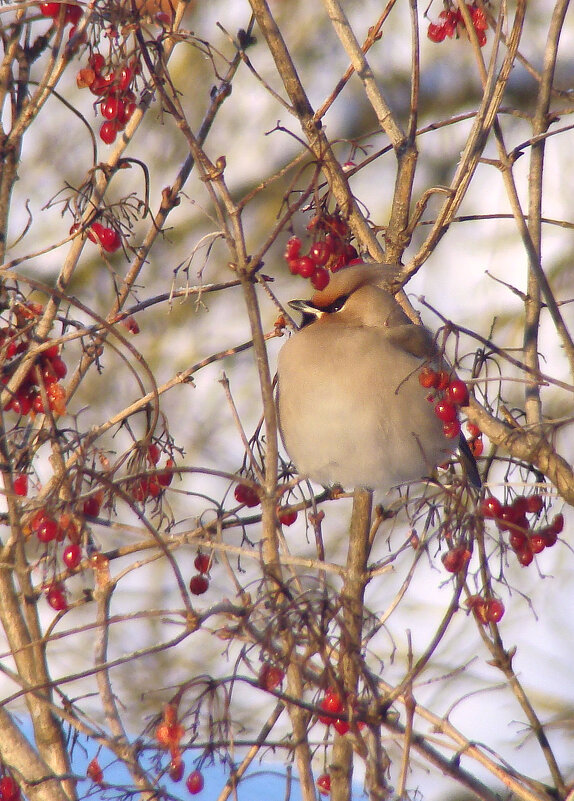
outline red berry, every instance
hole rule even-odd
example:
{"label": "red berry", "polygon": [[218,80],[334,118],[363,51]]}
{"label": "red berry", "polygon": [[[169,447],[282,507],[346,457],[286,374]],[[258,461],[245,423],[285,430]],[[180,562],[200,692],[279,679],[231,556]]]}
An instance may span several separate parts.
{"label": "red berry", "polygon": [[552,526],[542,528],[538,533],[544,540],[545,544],[545,547],[551,547],[556,544],[558,537],[557,533],[552,529]]}
{"label": "red berry", "polygon": [[445,390],[448,386],[450,382],[450,375],[446,370],[442,370],[438,372],[438,378],[437,391],[441,391]]}
{"label": "red berry", "polygon": [[297,273],[304,278],[311,278],[316,270],[316,264],[310,257],[304,256],[295,260],[297,265]]}
{"label": "red berry", "polygon": [[40,11],[42,15],[52,18],[58,17],[62,4],[55,2],[45,2],[40,5]]}
{"label": "red berry", "polygon": [[201,792],[204,786],[204,779],[202,774],[199,770],[195,770],[189,774],[186,780],[186,786],[190,794],[197,794]]}
{"label": "red berry", "polygon": [[120,248],[122,241],[120,236],[115,229],[104,227],[99,236],[99,240],[102,247],[106,252],[114,252]]}
{"label": "red berry", "polygon": [[0,797],[1,801],[20,801],[21,797],[20,788],[14,779],[10,776],[5,776],[0,779]]}
{"label": "red berry", "polygon": [[196,570],[200,573],[208,573],[210,566],[211,561],[209,555],[205,553],[198,553],[195,558],[194,563]]}
{"label": "red berry", "polygon": [[438,386],[439,377],[437,372],[432,369],[428,367],[423,367],[419,373],[418,379],[421,386],[425,388],[432,388]]}
{"label": "red berry", "polygon": [[28,476],[25,474],[20,474],[14,478],[13,483],[14,492],[17,496],[26,497],[28,492]]}
{"label": "red berry", "polygon": [[169,764],[168,769],[168,774],[171,780],[175,783],[179,782],[183,777],[185,766],[180,754],[178,754],[172,758]]}
{"label": "red berry", "polygon": [[278,512],[278,519],[281,524],[286,526],[290,526],[294,524],[297,518],[297,510],[279,509]]}
{"label": "red berry", "polygon": [[522,566],[526,566],[530,565],[533,560],[533,552],[529,542],[527,540],[524,545],[516,551],[516,553],[518,560]]}
{"label": "red berry", "polygon": [[467,406],[469,401],[469,395],[466,383],[459,379],[453,379],[445,389],[445,396],[446,400],[455,405],[460,406]]}
{"label": "red berry", "polygon": [[467,421],[466,425],[468,433],[471,438],[475,438],[479,436],[481,432],[480,433],[480,428],[475,424],[469,421]]}
{"label": "red berry", "polygon": [[293,236],[288,240],[284,254],[284,258],[288,261],[296,260],[299,256],[301,250],[302,244],[301,240],[298,236]]}
{"label": "red berry", "polygon": [[539,533],[535,533],[530,536],[530,545],[533,553],[537,554],[542,552],[546,546],[546,542],[544,536]]}
{"label": "red berry", "polygon": [[[334,688],[329,688],[326,693],[320,704],[322,710],[335,714],[342,712],[344,708],[344,706],[340,696]],[[331,718],[329,722],[332,722]]]}
{"label": "red berry", "polygon": [[430,23],[428,28],[427,35],[430,40],[435,43],[439,43],[443,41],[446,37],[446,29],[444,25],[434,23]]}
{"label": "red berry", "polygon": [[485,616],[488,622],[498,623],[504,614],[505,608],[503,602],[497,599],[491,598],[485,601]]}
{"label": "red berry", "polygon": [[65,363],[59,356],[55,356],[50,360],[50,364],[58,380],[62,379],[66,376],[67,372],[67,367]]}
{"label": "red berry", "polygon": [[518,551],[524,547],[527,541],[527,537],[525,533],[520,531],[511,531],[509,535],[509,543],[513,550]]}
{"label": "red berry", "polygon": [[37,530],[36,535],[39,541],[45,543],[49,542],[57,538],[58,532],[58,525],[52,518],[44,517]]}
{"label": "red berry", "polygon": [[120,72],[118,84],[118,89],[123,93],[127,90],[131,83],[133,76],[133,70],[125,64],[121,69]]}
{"label": "red berry", "polygon": [[207,590],[209,586],[209,579],[203,574],[199,573],[192,577],[189,584],[190,592],[195,595],[199,595],[204,594]]}
{"label": "red berry", "polygon": [[535,494],[527,497],[527,512],[538,515],[542,511],[544,504],[543,499],[541,495]]}
{"label": "red berry", "polygon": [[82,7],[71,4],[66,4],[65,20],[63,24],[72,24],[74,27],[78,24],[82,16]]}
{"label": "red berry", "polygon": [[96,756],[90,762],[87,769],[86,773],[87,777],[91,779],[94,783],[99,785],[103,783],[104,777],[103,771]]}
{"label": "red berry", "polygon": [[156,465],[159,461],[161,454],[160,447],[155,443],[153,443],[148,446],[147,450],[147,454],[148,458],[152,465]]}
{"label": "red berry", "polygon": [[501,516],[502,510],[502,504],[498,499],[492,496],[484,498],[481,502],[480,507],[480,512],[484,518],[497,518]]}
{"label": "red berry", "polygon": [[99,133],[99,135],[102,141],[106,144],[111,144],[115,141],[117,134],[118,130],[116,124],[112,121],[107,121],[102,124]]}
{"label": "red berry", "polygon": [[311,283],[314,288],[318,291],[322,291],[328,284],[330,279],[329,272],[325,268],[321,267],[317,267],[311,277]]}
{"label": "red berry", "polygon": [[460,545],[445,552],[441,558],[444,566],[447,571],[454,573],[460,572],[471,558],[471,552],[464,545]]}
{"label": "red berry", "polygon": [[249,486],[244,484],[238,484],[235,488],[234,495],[237,502],[245,505],[250,508],[257,506],[260,502],[260,498],[256,491]]}
{"label": "red berry", "polygon": [[325,265],[332,253],[331,245],[325,241],[318,241],[313,244],[310,249],[308,255],[314,262],[317,266],[321,267]]}
{"label": "red berry", "polygon": [[46,598],[49,605],[56,611],[65,611],[68,607],[64,587],[61,582],[53,582],[48,588],[46,592]]}
{"label": "red berry", "polygon": [[284,677],[284,673],[280,668],[265,662],[261,668],[258,675],[258,683],[261,688],[270,691],[276,689],[281,683]]}
{"label": "red berry", "polygon": [[103,494],[100,490],[97,493],[91,496],[84,501],[83,506],[83,511],[84,515],[91,517],[97,517],[100,511],[103,498]]}
{"label": "red berry", "polygon": [[555,516],[551,522],[550,528],[556,535],[560,534],[563,530],[564,526],[564,515],[560,513]]}
{"label": "red berry", "polygon": [[174,467],[174,462],[172,458],[168,458],[166,462],[165,469],[157,473],[157,479],[161,487],[165,487],[169,486],[172,482],[173,478],[173,470],[169,469]]}
{"label": "red berry", "polygon": [[119,104],[120,102],[118,98],[114,96],[110,96],[101,103],[100,110],[103,117],[108,120],[114,120],[118,116]]}
{"label": "red berry", "polygon": [[481,435],[468,443],[473,456],[477,459],[483,454],[484,446]]}
{"label": "red berry", "polygon": [[88,60],[89,66],[93,69],[95,73],[99,75],[102,71],[105,65],[105,57],[101,54],[96,52],[91,55]]}
{"label": "red berry", "polygon": [[528,509],[528,502],[525,496],[516,496],[512,502],[511,507],[517,518],[518,517],[523,517],[527,513]]}
{"label": "red berry", "polygon": [[329,774],[323,774],[318,777],[316,784],[320,794],[323,795],[329,795],[331,790],[331,779]]}
{"label": "red berry", "polygon": [[350,726],[348,722],[340,719],[334,720],[333,726],[335,730],[338,734],[342,736],[350,730]]}
{"label": "red berry", "polygon": [[76,543],[72,543],[65,548],[62,554],[62,559],[67,568],[71,570],[77,567],[81,563],[82,557],[82,551],[80,546]]}
{"label": "red berry", "polygon": [[437,417],[444,423],[449,423],[457,419],[457,411],[455,406],[451,403],[445,400],[439,400],[435,405],[434,410]]}

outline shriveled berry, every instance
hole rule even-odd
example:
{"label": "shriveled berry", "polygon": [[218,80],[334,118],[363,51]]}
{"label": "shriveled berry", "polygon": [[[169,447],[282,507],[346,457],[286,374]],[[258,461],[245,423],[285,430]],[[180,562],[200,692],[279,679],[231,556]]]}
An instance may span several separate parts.
{"label": "shriveled berry", "polygon": [[429,367],[423,367],[419,373],[418,378],[420,385],[425,388],[430,388],[437,387],[439,380],[439,376],[437,372]]}
{"label": "shriveled berry", "polygon": [[472,556],[470,550],[463,545],[447,550],[442,556],[441,559],[446,570],[452,573],[460,572],[466,565]]}
{"label": "shriveled berry", "polygon": [[538,494],[534,494],[527,497],[526,501],[527,503],[527,509],[528,513],[539,515],[542,510],[544,506],[544,502],[542,496]]}
{"label": "shriveled berry", "polygon": [[265,662],[261,668],[258,675],[258,683],[261,688],[270,691],[275,689],[282,683],[284,676],[284,672],[278,667]]}
{"label": "shriveled berry", "polygon": [[316,784],[320,794],[323,795],[329,795],[331,791],[331,779],[329,774],[323,774],[318,777]]}
{"label": "shriveled berry", "polygon": [[199,552],[196,556],[194,562],[194,566],[199,573],[208,573],[209,571],[211,562],[209,554]]}
{"label": "shriveled berry", "polygon": [[552,520],[550,525],[551,529],[554,533],[558,535],[563,531],[564,525],[564,518],[563,514],[559,513]]}
{"label": "shriveled berry", "polygon": [[205,593],[208,589],[209,585],[209,580],[203,573],[199,573],[192,577],[189,584],[190,592],[195,595],[200,595]]}
{"label": "shriveled berry", "polygon": [[260,498],[256,491],[249,486],[244,484],[239,484],[235,487],[234,496],[238,503],[245,504],[246,506],[251,508],[260,504]]}

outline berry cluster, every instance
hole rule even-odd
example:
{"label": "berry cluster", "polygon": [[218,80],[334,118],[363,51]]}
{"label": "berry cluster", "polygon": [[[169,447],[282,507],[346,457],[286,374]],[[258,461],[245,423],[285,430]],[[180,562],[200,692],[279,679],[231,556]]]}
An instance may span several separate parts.
{"label": "berry cluster", "polygon": [[0,780],[0,801],[21,801],[22,798],[20,788],[15,779],[8,775],[4,775]]}
{"label": "berry cluster", "polygon": [[504,604],[499,599],[493,598],[485,598],[480,595],[472,595],[465,600],[465,605],[473,612],[478,621],[484,625],[491,623],[498,623],[504,615],[505,609]]}
{"label": "berry cluster", "polygon": [[461,428],[458,418],[458,408],[469,404],[469,394],[466,384],[460,379],[452,378],[447,371],[436,371],[427,366],[422,368],[418,377],[419,382],[423,388],[431,388],[435,391],[427,395],[427,399],[434,404],[434,410],[437,417],[442,421],[444,434],[448,439],[453,439],[459,436]]}
{"label": "berry cluster", "polygon": [[[319,708],[323,711],[329,713],[328,715],[318,715],[318,721],[327,726],[333,726],[336,732],[341,736],[347,733],[350,729],[350,724],[344,720],[335,716],[344,712],[344,705],[340,695],[334,687],[329,687],[319,704]],[[358,722],[358,728],[364,728],[364,723]]]}
{"label": "berry cluster", "polygon": [[[101,246],[104,251],[112,253],[116,251],[121,247],[122,241],[121,237],[117,230],[113,227],[105,226],[95,220],[86,231],[86,235],[89,240]],[[80,223],[74,223],[69,230],[71,235],[81,228]]]}
{"label": "berry cluster", "polygon": [[[129,492],[136,502],[144,502],[149,499],[155,499],[159,497],[165,488],[171,484],[173,479],[173,471],[175,464],[173,458],[169,457],[167,458],[164,469],[158,469],[154,475],[146,476],[136,479],[130,483]],[[151,443],[145,451],[144,457],[154,469],[157,465],[161,456],[161,452],[159,446],[155,443]]]}
{"label": "berry cluster", "polygon": [[76,79],[78,88],[89,88],[92,93],[101,98],[98,102],[101,115],[105,120],[100,128],[99,135],[101,140],[108,145],[114,142],[118,133],[124,129],[136,109],[136,97],[132,87],[135,77],[139,71],[139,63],[135,61],[125,63],[116,69],[106,69],[106,58],[100,53],[94,52],[89,59],[88,66],[79,70]]}
{"label": "berry cluster", "polygon": [[564,529],[564,518],[562,514],[555,515],[549,525],[536,529],[532,528],[532,524],[528,519],[527,515],[538,517],[544,506],[543,498],[539,495],[523,496],[515,497],[511,504],[502,504],[499,500],[492,496],[484,498],[480,507],[481,514],[485,518],[493,519],[501,532],[509,532],[509,544],[516,554],[517,558],[521,565],[526,566],[532,563],[534,555],[556,544],[559,535]]}
{"label": "berry cluster", "polygon": [[[168,773],[172,781],[178,782],[182,779],[185,768],[180,744],[185,732],[185,727],[178,721],[176,705],[167,703],[164,708],[162,720],[155,730],[155,737],[160,747],[169,751],[171,757],[168,769]],[[204,779],[200,770],[194,770],[187,776],[186,785],[189,793],[194,795],[200,793],[204,786]]]}
{"label": "berry cluster", "polygon": [[[44,399],[40,388],[44,389],[50,410],[55,414],[62,415],[66,413],[65,397],[67,393],[59,383],[66,375],[68,369],[60,356],[60,345],[54,344],[41,353],[31,366],[19,387],[4,408],[15,412],[20,415],[28,415],[33,419],[37,413],[45,413]],[[16,328],[10,326],[0,327],[0,354],[1,380],[4,385],[8,383],[19,362],[18,357],[27,352],[31,345],[37,346],[31,337],[31,323],[43,313],[41,304],[27,302],[14,307],[18,324]]]}
{"label": "berry cluster", "polygon": [[318,291],[324,289],[329,282],[329,271],[334,272],[358,259],[357,251],[348,241],[350,235],[347,223],[335,214],[314,217],[307,227],[309,231],[314,231],[317,237],[311,245],[306,255],[302,255],[302,240],[296,236],[291,237],[287,243],[284,257],[292,274],[311,279],[312,286]]}
{"label": "berry cluster", "polygon": [[211,558],[206,554],[198,552],[194,561],[194,565],[198,573],[191,578],[189,584],[190,592],[195,595],[200,595],[206,592],[209,586],[209,579],[207,574],[209,573],[211,566]]}
{"label": "berry cluster", "polygon": [[[464,18],[459,8],[451,8],[440,11],[438,23],[430,23],[427,33],[428,38],[432,41],[436,43],[442,42],[447,37],[452,38],[456,33],[459,26],[466,30]],[[488,23],[484,11],[474,4],[466,4],[467,9],[480,46],[484,46],[487,40],[486,31],[488,27]]]}
{"label": "berry cluster", "polygon": [[476,460],[482,455],[484,448],[482,437],[482,433],[477,425],[468,421],[466,425],[468,434],[467,443]]}

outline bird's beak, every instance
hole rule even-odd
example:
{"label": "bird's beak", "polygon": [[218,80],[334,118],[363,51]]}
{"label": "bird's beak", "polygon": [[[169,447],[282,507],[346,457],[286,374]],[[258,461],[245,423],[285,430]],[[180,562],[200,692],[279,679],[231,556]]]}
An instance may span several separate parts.
{"label": "bird's beak", "polygon": [[301,313],[303,317],[300,328],[302,328],[319,318],[324,312],[320,309],[316,308],[309,300],[293,300],[288,302],[288,305],[293,309]]}

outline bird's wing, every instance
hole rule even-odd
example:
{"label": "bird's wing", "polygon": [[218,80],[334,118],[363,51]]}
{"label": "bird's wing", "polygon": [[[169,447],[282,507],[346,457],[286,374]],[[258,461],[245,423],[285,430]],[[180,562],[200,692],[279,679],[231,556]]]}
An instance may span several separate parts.
{"label": "bird's wing", "polygon": [[420,326],[410,323],[406,324],[393,326],[387,329],[386,336],[391,343],[414,356],[422,358],[426,358],[436,356],[436,346],[432,334],[424,326]]}

